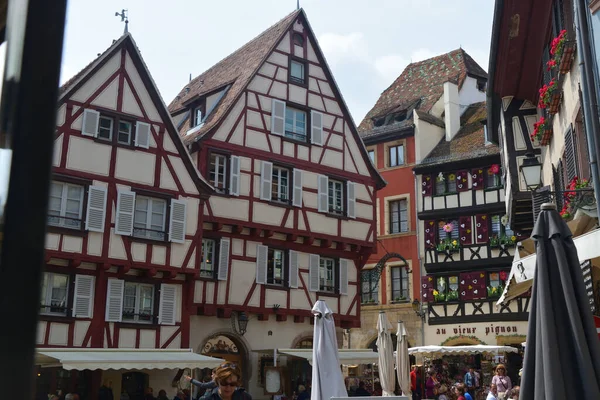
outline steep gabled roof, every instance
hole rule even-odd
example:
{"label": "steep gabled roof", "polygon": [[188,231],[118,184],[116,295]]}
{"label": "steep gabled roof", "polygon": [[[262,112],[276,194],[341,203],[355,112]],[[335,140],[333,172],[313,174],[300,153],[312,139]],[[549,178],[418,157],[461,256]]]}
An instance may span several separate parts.
{"label": "steep gabled roof", "polygon": [[[169,106],[170,114],[176,114],[185,109],[186,104],[191,100],[231,84],[231,86],[218,105],[207,118],[202,127],[196,132],[185,137],[185,143],[193,142],[195,138],[203,135],[216,125],[226,113],[247,86],[252,78],[282,37],[286,33],[302,11],[301,9],[295,11],[284,18],[233,53],[228,56],[194,79],[183,88]],[[185,133],[189,128],[189,121],[180,128],[181,133]]]}
{"label": "steep gabled roof", "polygon": [[106,50],[74,76],[62,85],[59,92],[59,105],[68,99],[70,95],[81,87],[85,81],[104,65],[113,56],[123,47],[127,48],[129,54],[134,64],[138,69],[140,77],[158,112],[166,127],[166,133],[169,134],[182,159],[187,171],[197,187],[200,194],[210,194],[215,190],[200,174],[195,167],[191,158],[180,137],[172,119],[161,96],[157,86],[152,77],[131,34],[126,32]]}
{"label": "steep gabled roof", "polygon": [[443,83],[449,80],[457,82],[460,88],[468,75],[487,79],[487,74],[462,48],[422,61],[409,64],[398,78],[383,92],[373,108],[366,115],[358,128],[361,133],[373,129],[373,118],[384,116],[389,113],[404,110],[417,101],[421,100],[417,107],[419,111],[429,112],[433,106],[443,94]]}
{"label": "steep gabled roof", "polygon": [[461,117],[461,128],[450,142],[446,141],[444,137],[425,159],[418,166],[441,164],[468,159],[473,159],[492,155],[499,154],[499,147],[494,144],[485,145],[484,129],[484,125],[482,121],[486,121],[486,102],[481,102],[470,105],[465,111]]}

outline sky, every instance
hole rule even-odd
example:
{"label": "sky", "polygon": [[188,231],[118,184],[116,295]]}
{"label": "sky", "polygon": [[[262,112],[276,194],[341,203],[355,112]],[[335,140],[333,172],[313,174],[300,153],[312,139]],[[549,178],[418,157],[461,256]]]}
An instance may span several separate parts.
{"label": "sky", "polygon": [[[357,125],[384,91],[410,62],[420,61],[462,47],[487,71],[494,0],[300,0],[341,92]],[[114,12],[128,9],[130,30],[166,103],[170,102],[189,80],[190,75],[197,76],[296,9],[296,0],[172,0],[167,2],[155,0],[105,0],[101,1],[69,0],[61,80],[61,84],[83,68],[122,34],[124,25]]]}

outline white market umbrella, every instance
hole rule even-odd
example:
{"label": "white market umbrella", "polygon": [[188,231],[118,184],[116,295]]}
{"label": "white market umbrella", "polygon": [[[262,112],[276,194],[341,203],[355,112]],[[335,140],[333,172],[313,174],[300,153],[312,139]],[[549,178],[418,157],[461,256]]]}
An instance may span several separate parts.
{"label": "white market umbrella", "polygon": [[378,336],[376,344],[378,349],[379,359],[379,371],[380,383],[382,387],[382,396],[394,396],[395,382],[394,359],[393,352],[394,352],[392,339],[391,338],[391,331],[392,327],[387,318],[384,311],[380,311],[377,324]]}
{"label": "white market umbrella", "polygon": [[398,321],[397,338],[396,363],[396,370],[399,384],[404,396],[411,396],[410,362],[408,351],[408,342],[406,329],[402,321]]}
{"label": "white market umbrella", "polygon": [[318,300],[313,307],[312,312],[315,316],[314,327],[313,348],[312,365],[312,379],[311,400],[328,400],[332,397],[348,397],[347,392],[341,370],[338,352],[338,346],[334,320],[332,311],[323,300]]}

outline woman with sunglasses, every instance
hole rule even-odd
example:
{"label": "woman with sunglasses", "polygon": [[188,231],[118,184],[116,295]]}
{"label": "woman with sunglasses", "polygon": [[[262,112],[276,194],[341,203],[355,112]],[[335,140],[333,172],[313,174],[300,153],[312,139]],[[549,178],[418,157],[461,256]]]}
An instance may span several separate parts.
{"label": "woman with sunglasses", "polygon": [[251,395],[246,392],[241,386],[241,372],[236,364],[225,363],[218,367],[214,372],[214,377],[215,381],[218,386],[212,390],[208,390],[201,399],[206,400],[252,400]]}
{"label": "woman with sunglasses", "polygon": [[498,400],[504,400],[507,398],[506,394],[512,387],[512,383],[510,377],[506,376],[506,367],[502,364],[498,364],[496,368],[496,375],[492,379],[492,383],[496,385],[498,394]]}

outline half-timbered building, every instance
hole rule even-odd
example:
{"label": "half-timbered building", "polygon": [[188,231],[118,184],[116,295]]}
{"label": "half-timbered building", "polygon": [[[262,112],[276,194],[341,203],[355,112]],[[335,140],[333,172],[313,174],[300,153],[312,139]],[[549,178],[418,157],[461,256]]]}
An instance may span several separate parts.
{"label": "half-timbered building", "polygon": [[404,320],[411,346],[424,345],[423,322],[416,311],[420,312],[420,288],[421,270],[418,240],[417,196],[413,168],[426,157],[444,132],[444,82],[454,78],[458,83],[456,87],[457,98],[451,101],[462,104],[469,104],[484,100],[486,73],[462,48],[429,59],[409,64],[398,78],[385,90],[358,127],[373,163],[389,185],[377,193],[377,228],[379,245],[376,253],[370,257],[362,273],[362,294],[361,329],[352,330],[351,339],[352,347],[374,347],[377,336],[376,323],[379,311],[386,310],[391,321]]}
{"label": "half-timbered building", "polygon": [[[512,230],[505,215],[505,191],[502,183],[499,148],[488,140],[485,126],[486,106],[484,101],[467,106],[461,116],[459,106],[450,101],[446,103],[445,116],[458,114],[460,125],[446,125],[445,132],[429,155],[414,168],[419,186],[418,210],[421,256],[425,273],[421,280],[422,301],[426,304],[427,326],[424,333],[426,343],[440,345],[503,344],[520,344],[524,339],[527,325],[529,297],[520,298],[506,307],[496,308],[495,303],[500,296],[507,281],[517,244],[521,238],[520,233]],[[455,84],[449,81],[444,85],[446,96],[450,98]]]}
{"label": "half-timbered building", "polygon": [[[600,316],[599,301],[600,283],[597,277],[600,264],[595,260],[600,254],[596,245],[600,239],[596,199],[591,180],[591,169],[598,167],[590,164],[590,151],[597,152],[592,144],[588,143],[589,136],[598,138],[597,111],[583,95],[598,90],[593,82],[597,75],[583,79],[579,44],[575,26],[574,1],[547,1],[542,5],[529,1],[497,2],[492,39],[492,48],[498,49],[490,60],[491,75],[488,107],[490,139],[500,144],[502,156],[501,160],[506,187],[506,209],[510,225],[528,234],[532,230],[542,203],[553,201],[573,232],[593,312]],[[530,254],[513,264],[513,278],[504,298],[507,302],[531,286],[535,265],[535,246],[529,239],[523,242],[522,252]],[[523,167],[536,163],[542,170],[536,181],[526,181]],[[591,10],[580,10],[581,14],[596,13],[599,8],[590,6]],[[529,20],[523,17],[534,13],[536,17]]]}
{"label": "half-timbered building", "polygon": [[[213,189],[199,174],[185,148],[131,35],[126,33],[96,59],[61,87],[57,115],[46,246],[46,265],[41,292],[40,317],[37,348],[120,348],[161,349],[188,348],[191,344],[189,315],[193,308],[194,279],[201,267],[203,206]],[[58,368],[43,368],[38,375],[38,393],[53,393],[57,389],[95,395],[102,379],[110,379],[117,397],[123,384],[132,397],[149,385],[172,392],[171,383],[177,371],[69,371]]]}
{"label": "half-timbered building", "polygon": [[343,328],[359,327],[360,323],[359,270],[376,247],[375,192],[385,184],[371,162],[303,10],[297,10],[188,83],[170,104],[169,109],[196,166],[217,191],[202,208],[204,220],[200,279],[196,282],[193,301],[196,315],[191,318],[191,346],[206,354],[218,354],[241,365],[245,383],[254,397],[262,398],[266,366],[287,361],[285,392],[290,396],[297,385],[311,380],[308,363],[297,358],[274,356],[274,350],[312,346],[311,308],[317,299],[325,300],[333,312],[340,336]]}

